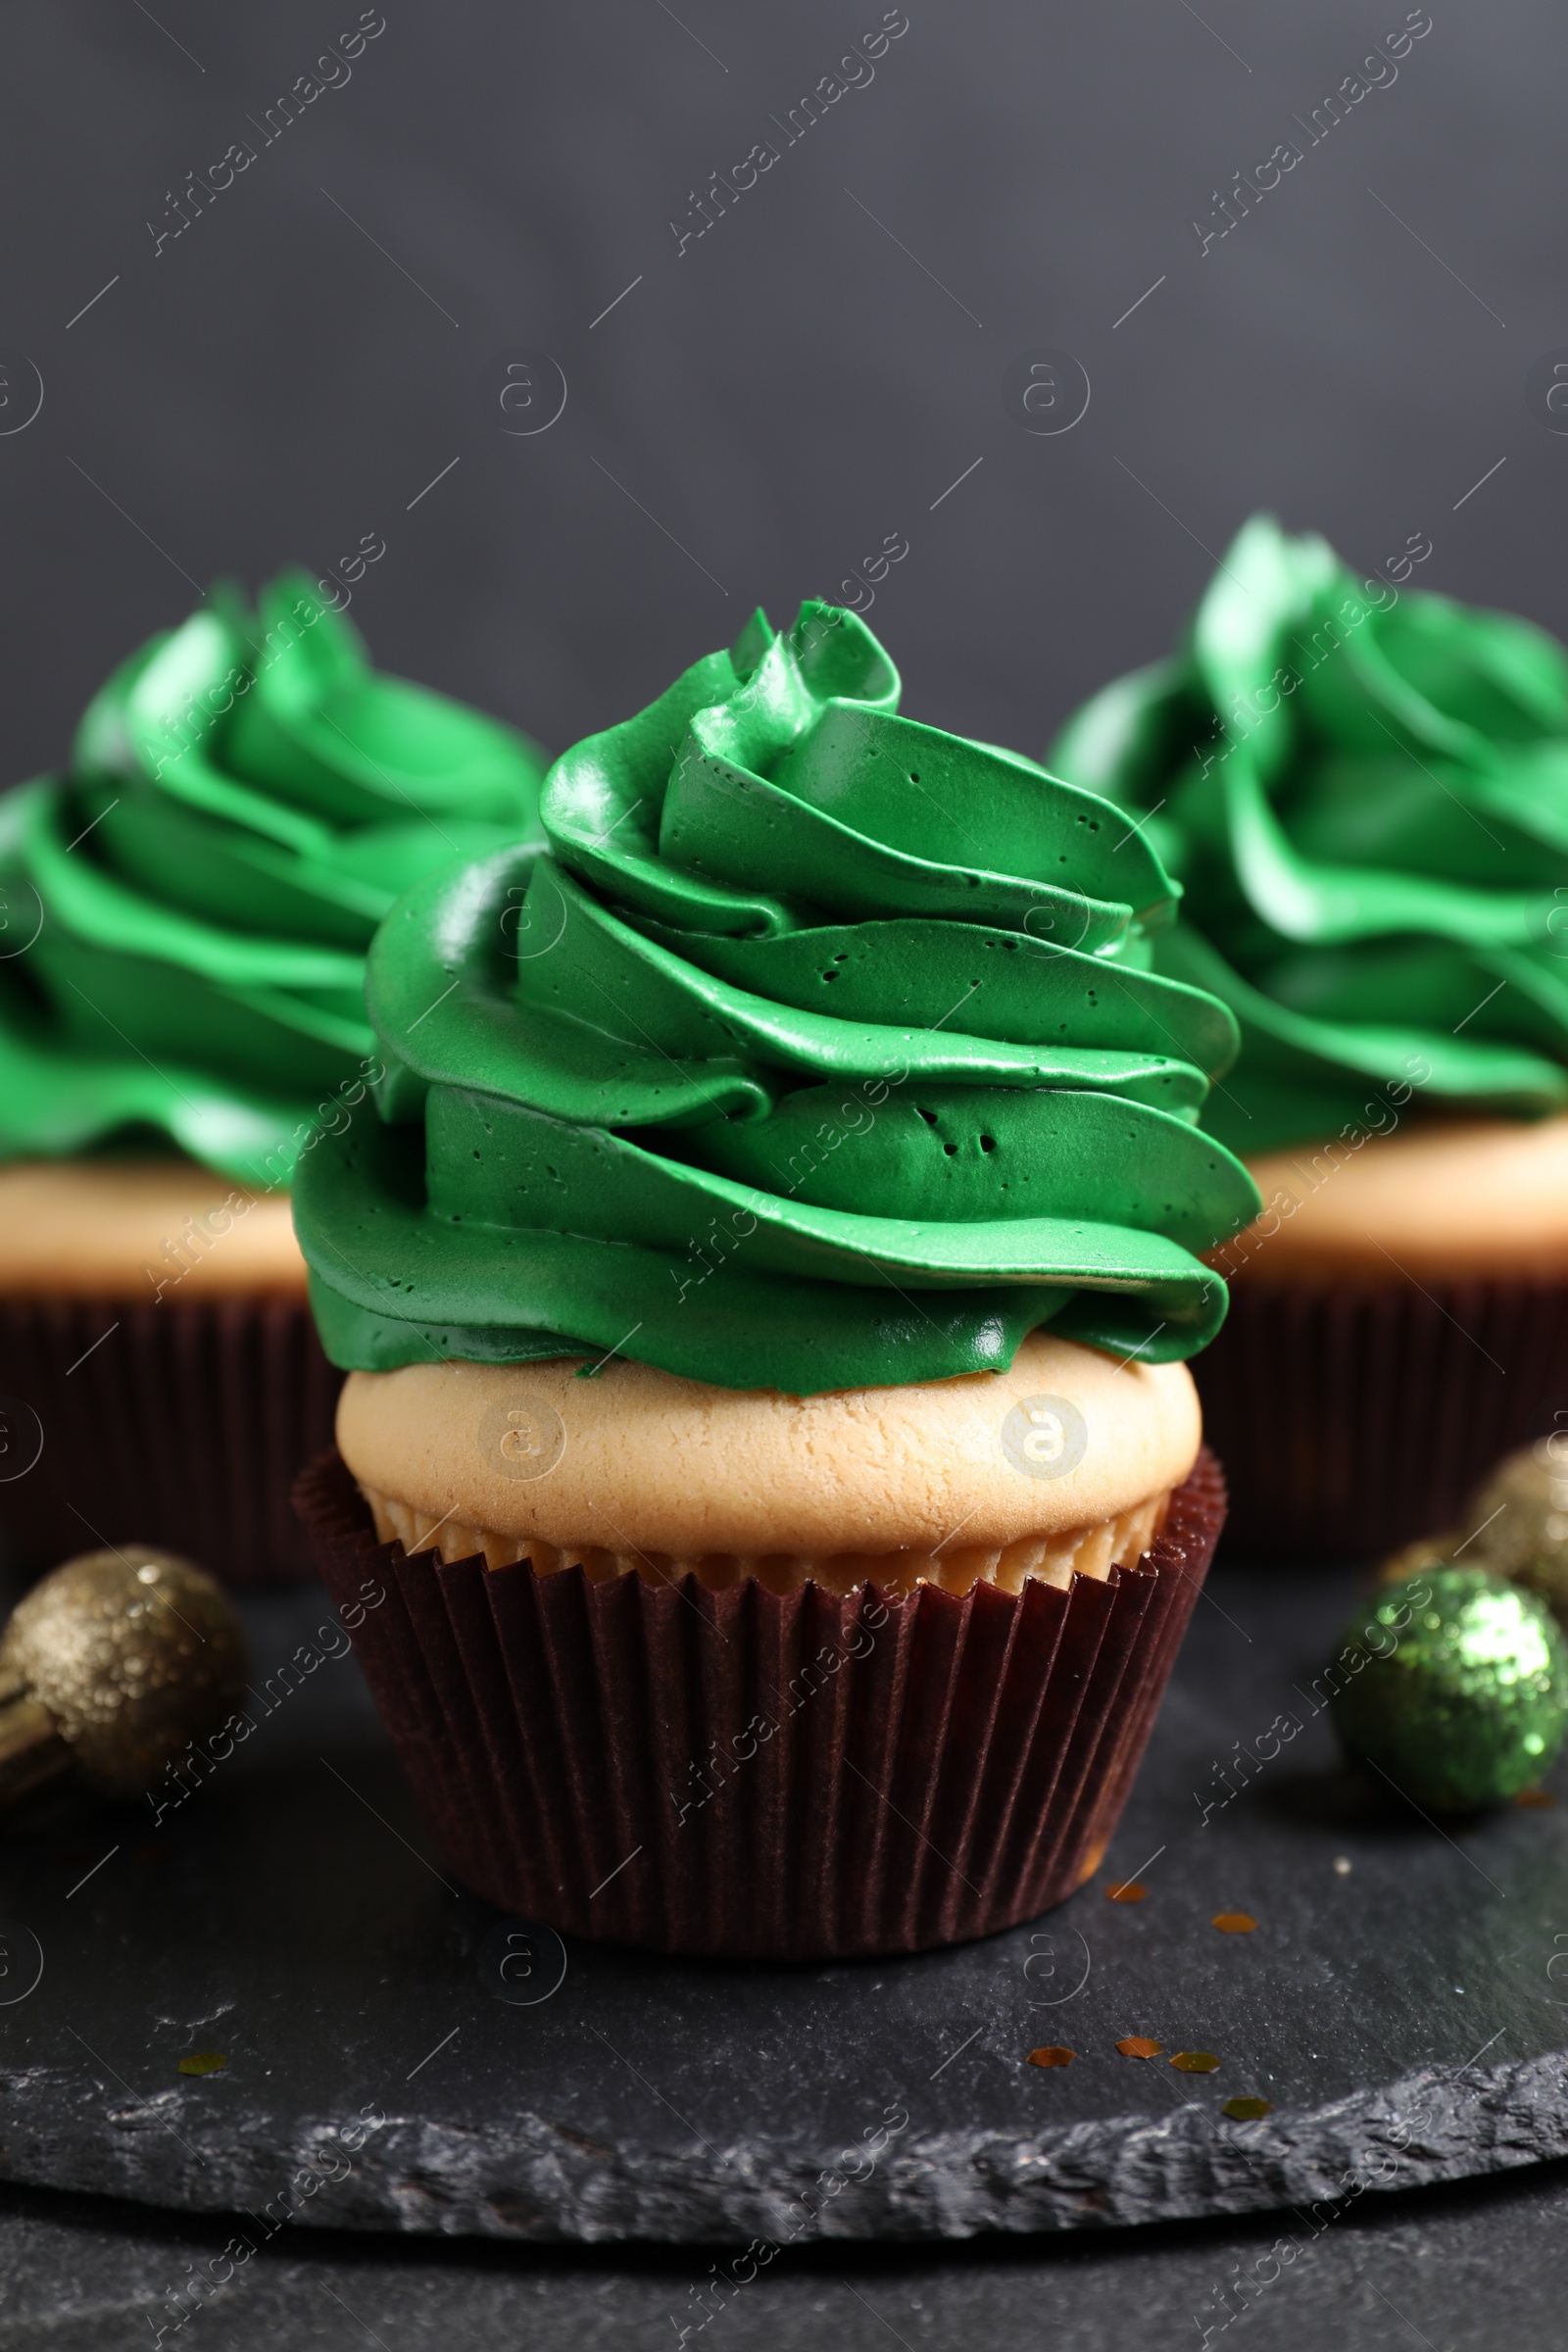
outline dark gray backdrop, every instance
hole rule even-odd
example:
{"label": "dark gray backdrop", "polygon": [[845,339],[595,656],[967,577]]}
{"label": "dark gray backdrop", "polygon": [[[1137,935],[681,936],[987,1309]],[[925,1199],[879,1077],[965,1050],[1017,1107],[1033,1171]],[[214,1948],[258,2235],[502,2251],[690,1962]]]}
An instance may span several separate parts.
{"label": "dark gray backdrop", "polygon": [[[789,146],[789,112],[884,15],[879,1],[657,0],[384,0],[385,29],[267,145],[267,112],[361,16],[355,0],[271,0],[264,11],[174,0],[10,0],[0,29],[6,244],[0,306],[13,429],[44,391],[34,421],[0,437],[6,782],[58,759],[84,699],[118,658],[224,570],[253,582],[291,556],[333,566],[368,532],[387,544],[351,607],[380,660],[524,723],[553,749],[634,709],[762,602],[777,620],[900,534],[909,545],[868,612],[903,667],[910,714],[1039,750],[1074,701],[1111,670],[1163,650],[1233,529],[1262,503],[1370,563],[1429,534],[1422,582],[1568,627],[1560,544],[1568,447],[1526,409],[1531,365],[1567,340],[1561,120],[1568,21],[1552,0],[1432,0],[1432,29],[1312,146],[1311,112],[1407,14],[1400,0],[1095,0],[1095,6],[906,0],[907,30]],[[1066,434],[1030,434],[1003,401],[1008,363],[1041,345],[1072,352],[1093,385],[1088,414]],[[565,413],[546,432],[508,434],[495,353],[518,345],[552,354],[567,385]],[[1204,254],[1191,222],[1288,138],[1303,160]],[[668,222],[699,223],[690,197],[768,138],[779,161],[680,254]],[[173,198],[243,139],[257,158],[177,235]]]}

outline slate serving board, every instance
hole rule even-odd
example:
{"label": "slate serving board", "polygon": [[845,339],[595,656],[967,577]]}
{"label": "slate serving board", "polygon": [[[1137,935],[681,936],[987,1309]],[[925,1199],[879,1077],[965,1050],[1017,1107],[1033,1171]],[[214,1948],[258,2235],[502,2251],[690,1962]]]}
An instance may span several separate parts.
{"label": "slate serving board", "polygon": [[[1212,1576],[1105,1870],[1033,1928],[916,1959],[794,1969],[671,1960],[531,1934],[446,1882],[318,1588],[249,1602],[258,1730],[178,1807],[102,1812],[63,1801],[7,1832],[0,1853],[0,2178],[236,2215],[255,2244],[283,2222],[534,2239],[741,2241],[754,2265],[809,2238],[956,2236],[1241,2212],[1490,2172],[1568,2152],[1568,1804],[1517,1807],[1441,1830],[1343,1772],[1312,1684],[1359,1592],[1353,1574],[1230,1570]],[[1217,2055],[1211,2074],[1173,2069],[1178,2050]],[[1104,1889],[1136,1874],[1144,1899],[1108,1901]],[[1129,2035],[1164,2045],[1148,2061],[1117,2053]],[[1270,2103],[1257,2121],[1225,2116],[1237,2097]],[[291,1684],[276,1668],[310,1653],[320,1660]],[[1028,2062],[1044,2046],[1075,2053],[1049,2069]],[[1212,1919],[1241,1912],[1256,1927],[1227,1934]]]}

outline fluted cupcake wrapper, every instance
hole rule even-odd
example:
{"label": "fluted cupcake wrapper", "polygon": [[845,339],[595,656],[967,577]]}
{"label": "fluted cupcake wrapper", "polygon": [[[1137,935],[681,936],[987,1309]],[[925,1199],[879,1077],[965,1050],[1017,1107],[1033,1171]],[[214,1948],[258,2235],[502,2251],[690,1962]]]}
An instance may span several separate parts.
{"label": "fluted cupcake wrapper", "polygon": [[[152,1304],[72,1299],[0,1298],[0,1384],[7,1454],[0,1458],[0,1531],[8,1566],[32,1572],[104,1543],[143,1542],[183,1552],[226,1582],[253,1585],[298,1580],[315,1574],[314,1559],[291,1507],[290,1489],[301,1468],[332,1442],[335,1403],[343,1377],[323,1355],[307,1307],[289,1298],[258,1298]],[[42,1449],[32,1466],[12,1477],[3,1474],[30,1457],[41,1434]]]}
{"label": "fluted cupcake wrapper", "polygon": [[838,1599],[813,1584],[780,1596],[754,1583],[718,1592],[698,1582],[589,1581],[578,1566],[541,1577],[525,1562],[497,1568],[376,1543],[368,1512],[340,1457],[327,1456],[300,1478],[295,1500],[340,1605],[378,1586],[386,1599],[357,1613],[356,1649],[418,1800],[456,1876],[503,1909],[580,1936],[682,1952],[799,1959],[915,1950],[989,1934],[1049,1909],[1095,1871],[1112,1835],[1225,1514],[1224,1479],[1206,1451],[1174,1499],[1163,1535],[1135,1567],[1010,1595],[981,1584],[960,1598],[927,1586],[900,1598],[869,1585]]}
{"label": "fluted cupcake wrapper", "polygon": [[1446,1284],[1253,1283],[1233,1282],[1229,1315],[1220,1336],[1194,1364],[1207,1434],[1226,1462],[1231,1500],[1225,1535],[1226,1555],[1256,1560],[1351,1558],[1376,1555],[1454,1525],[1476,1488],[1499,1457],[1552,1427],[1556,1409],[1568,1406],[1568,1285],[1484,1280]]}

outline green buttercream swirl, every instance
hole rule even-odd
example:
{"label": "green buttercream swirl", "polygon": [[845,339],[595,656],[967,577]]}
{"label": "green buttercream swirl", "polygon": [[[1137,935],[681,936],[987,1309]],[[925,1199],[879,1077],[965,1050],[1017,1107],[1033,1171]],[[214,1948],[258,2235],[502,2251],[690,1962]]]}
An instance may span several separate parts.
{"label": "green buttercream swirl", "polygon": [[1416,1084],[1430,1106],[1539,1114],[1568,1102],[1568,653],[1531,623],[1398,585],[1414,565],[1402,556],[1388,578],[1353,576],[1319,537],[1289,538],[1261,515],[1245,525],[1201,601],[1183,654],[1108,685],[1072,718],[1051,752],[1053,766],[1138,813],[1184,887],[1183,921],[1155,944],[1155,967],[1214,991],[1241,1021],[1242,1056],[1203,1120],[1235,1150],[1253,1152],[1329,1134],[1362,1116],[1371,1088]]}
{"label": "green buttercream swirl", "polygon": [[365,955],[379,920],[417,877],[536,830],[543,757],[507,727],[443,696],[371,669],[356,629],[299,575],[285,575],[265,592],[255,616],[223,589],[185,622],[135,653],[97,695],[80,722],[68,772],[22,787],[0,800],[0,1157],[68,1155],[157,1132],[191,1156],[251,1184],[284,1182],[325,1096],[357,1083],[375,1043],[364,1009]]}
{"label": "green buttercream swirl", "polygon": [[1170,916],[1173,888],[1146,840],[1103,802],[1016,758],[898,717],[898,673],[858,618],[811,604],[785,637],[757,615],[737,649],[706,657],[637,717],[578,744],[552,768],[541,804],[548,853],[517,846],[414,888],[371,948],[368,999],[384,1063],[380,1124],[363,1113],[302,1163],[295,1206],[323,1342],[339,1364],[378,1370],[439,1356],[500,1362],[614,1351],[715,1384],[807,1393],[1003,1368],[1035,1325],[1152,1361],[1186,1356],[1212,1336],[1224,1313],[1224,1287],[1197,1255],[1256,1212],[1250,1179],[1196,1123],[1208,1080],[1235,1053],[1235,1023],[1210,996],[1147,971],[1147,931]]}

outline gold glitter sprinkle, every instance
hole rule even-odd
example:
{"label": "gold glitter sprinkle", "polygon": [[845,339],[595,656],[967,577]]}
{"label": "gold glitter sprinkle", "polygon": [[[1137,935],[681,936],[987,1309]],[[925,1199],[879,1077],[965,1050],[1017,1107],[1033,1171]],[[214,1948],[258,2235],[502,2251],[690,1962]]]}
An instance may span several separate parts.
{"label": "gold glitter sprinkle", "polygon": [[1172,2056],[1169,2062],[1172,2066],[1188,2073],[1210,2073],[1217,2070],[1221,2063],[1219,2057],[1211,2053],[1200,2051],[1181,2051]]}
{"label": "gold glitter sprinkle", "polygon": [[1223,1933],[1232,1935],[1249,1934],[1255,1930],[1258,1922],[1250,1915],[1244,1912],[1223,1912],[1213,1916],[1211,1923],[1213,1927]]}
{"label": "gold glitter sprinkle", "polygon": [[189,2054],[179,2059],[177,2069],[182,2075],[202,2077],[223,2071],[227,2064],[226,2054],[213,2051],[201,2051]]}
{"label": "gold glitter sprinkle", "polygon": [[1226,2100],[1221,2111],[1227,2118],[1237,2121],[1249,2121],[1257,2120],[1272,2111],[1272,2103],[1257,2096],[1239,2096]]}
{"label": "gold glitter sprinkle", "polygon": [[1072,2049],[1059,2045],[1052,2045],[1035,2049],[1029,2053],[1028,2063],[1041,2068],[1052,2068],[1069,2065],[1074,2061],[1076,2054]]}
{"label": "gold glitter sprinkle", "polygon": [[1149,1892],[1147,1886],[1135,1880],[1110,1885],[1105,1890],[1107,1900],[1135,1903],[1143,1901]]}
{"label": "gold glitter sprinkle", "polygon": [[1162,2053],[1163,2046],[1155,2040],[1143,2037],[1130,2036],[1117,2041],[1115,2046],[1121,2055],[1146,2060]]}

